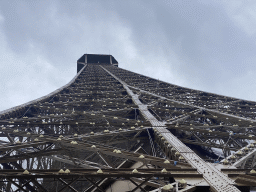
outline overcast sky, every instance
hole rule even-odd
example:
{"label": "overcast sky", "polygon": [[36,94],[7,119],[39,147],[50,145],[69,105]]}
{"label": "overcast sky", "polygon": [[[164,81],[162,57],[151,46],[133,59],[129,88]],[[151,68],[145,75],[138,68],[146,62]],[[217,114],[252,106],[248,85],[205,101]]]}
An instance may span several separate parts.
{"label": "overcast sky", "polygon": [[120,67],[152,77],[182,86],[239,98],[256,101],[256,1],[236,0],[223,1],[205,0],[131,0],[127,1],[117,0],[73,1],[55,0],[44,1],[30,0],[25,1],[19,0],[4,1],[0,2],[0,111],[29,101],[47,94],[69,82],[76,75],[76,61],[83,53],[104,54],[111,54],[117,59]]}

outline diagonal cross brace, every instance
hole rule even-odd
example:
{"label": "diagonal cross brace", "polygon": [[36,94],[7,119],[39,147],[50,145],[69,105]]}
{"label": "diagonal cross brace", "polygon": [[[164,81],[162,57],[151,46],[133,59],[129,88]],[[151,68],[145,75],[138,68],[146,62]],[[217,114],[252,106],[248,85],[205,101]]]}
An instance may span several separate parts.
{"label": "diagonal cross brace", "polygon": [[[138,106],[140,111],[144,117],[146,119],[150,122],[152,126],[154,126],[156,131],[160,133],[168,143],[172,145],[186,160],[192,167],[197,168],[198,172],[202,174],[204,178],[211,187],[214,190],[218,192],[229,192],[231,191],[236,192],[240,191],[234,186],[234,182],[230,179],[224,174],[218,170],[209,165],[193,151],[179,140],[179,139],[172,134],[163,123],[157,120],[149,111],[147,107],[147,106],[142,103],[141,102],[137,94],[134,94],[132,90],[128,87],[128,85],[113,74],[102,66],[100,67],[104,69],[104,70],[123,85],[127,92],[132,98],[133,102]],[[213,173],[215,177],[212,177]],[[183,104],[182,101],[181,104]]]}

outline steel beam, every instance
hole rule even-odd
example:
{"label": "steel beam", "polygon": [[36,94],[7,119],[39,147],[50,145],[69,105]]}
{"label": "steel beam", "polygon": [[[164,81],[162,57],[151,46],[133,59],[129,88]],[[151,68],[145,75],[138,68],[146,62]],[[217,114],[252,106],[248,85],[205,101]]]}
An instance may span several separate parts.
{"label": "steel beam", "polygon": [[170,144],[185,158],[188,163],[192,165],[192,167],[197,168],[198,172],[202,174],[204,178],[209,184],[213,190],[221,192],[240,191],[235,187],[233,186],[235,183],[224,175],[224,174],[217,170],[213,168],[206,163],[194,152],[185,145],[179,140],[170,132],[168,130],[162,122],[160,122],[148,111],[147,106],[142,104],[138,97],[138,95],[134,94],[129,88],[126,83],[122,81],[109,71],[102,66],[101,67],[118,81],[121,83],[128,93],[132,98],[134,103],[139,106],[139,109],[145,118],[145,119],[149,120],[152,125],[156,127],[158,126],[160,127],[154,129],[161,134],[169,144]]}

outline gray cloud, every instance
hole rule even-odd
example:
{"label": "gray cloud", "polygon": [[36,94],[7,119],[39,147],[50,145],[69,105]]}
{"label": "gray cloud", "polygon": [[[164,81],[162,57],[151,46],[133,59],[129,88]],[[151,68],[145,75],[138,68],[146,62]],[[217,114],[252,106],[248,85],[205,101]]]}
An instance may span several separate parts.
{"label": "gray cloud", "polygon": [[92,53],[113,54],[120,63],[120,67],[172,83],[192,88],[256,101],[255,68],[255,33],[256,15],[252,14],[256,11],[256,5],[250,2],[238,1],[223,2],[219,1],[148,1],[144,0],[134,1],[71,1],[56,1],[0,1],[0,40],[1,44],[0,51],[0,68],[1,72],[0,91],[0,110],[14,106],[46,94],[66,83],[75,75],[76,61],[84,52]]}

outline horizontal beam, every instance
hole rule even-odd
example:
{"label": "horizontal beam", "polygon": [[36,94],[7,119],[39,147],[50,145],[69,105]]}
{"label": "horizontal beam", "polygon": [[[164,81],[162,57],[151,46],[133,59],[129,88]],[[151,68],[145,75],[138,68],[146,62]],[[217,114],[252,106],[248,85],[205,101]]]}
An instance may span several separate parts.
{"label": "horizontal beam", "polygon": [[16,161],[26,159],[38,157],[52,155],[60,152],[64,150],[62,149],[49,149],[47,150],[42,150],[35,152],[28,152],[17,155],[9,156],[7,156],[0,158],[0,163],[7,163]]}
{"label": "horizontal beam", "polygon": [[202,174],[196,173],[198,172],[194,169],[181,169],[183,170],[175,169],[167,169],[166,168],[167,172],[163,173],[161,169],[137,169],[138,173],[133,173],[133,169],[126,169],[122,168],[120,169],[101,169],[102,173],[98,173],[96,172],[100,169],[69,169],[70,173],[59,173],[58,169],[36,170],[35,169],[31,170],[26,170],[30,173],[28,174],[23,174],[24,170],[0,170],[0,176],[2,179],[9,178],[22,178],[26,179],[31,178],[74,178],[80,176],[78,177],[101,178],[106,178],[117,177],[130,178],[135,177],[137,178],[148,177],[152,175],[155,177],[177,177],[181,178],[186,177],[191,177],[202,178]]}

